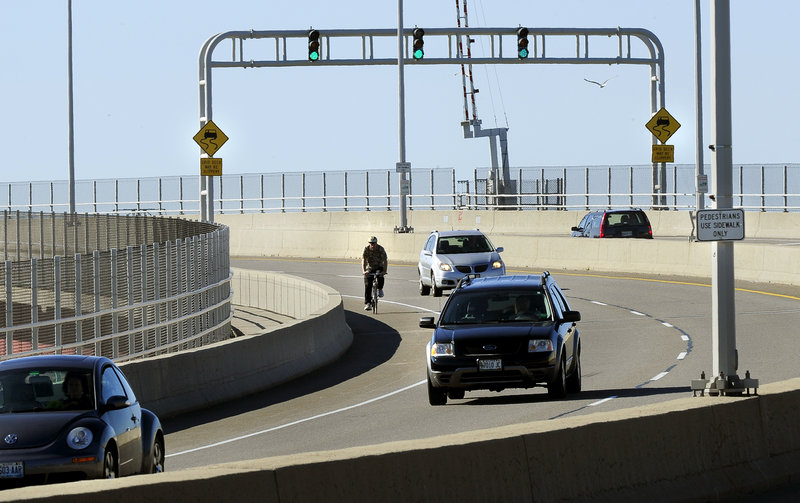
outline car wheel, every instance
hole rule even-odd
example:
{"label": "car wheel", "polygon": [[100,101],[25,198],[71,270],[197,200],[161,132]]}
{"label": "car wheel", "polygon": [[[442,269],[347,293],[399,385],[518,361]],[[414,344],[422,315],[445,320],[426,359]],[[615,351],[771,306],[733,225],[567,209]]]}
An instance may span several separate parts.
{"label": "car wheel", "polygon": [[448,391],[447,395],[449,399],[463,399],[465,395],[465,390],[461,389],[452,389]]}
{"label": "car wheel", "polygon": [[443,292],[442,288],[436,286],[435,278],[432,272],[431,277],[431,285],[434,298],[435,297],[441,297]]}
{"label": "car wheel", "polygon": [[440,389],[433,386],[429,376],[428,381],[428,396],[430,405],[435,406],[445,405],[447,400],[447,393]]}
{"label": "car wheel", "polygon": [[106,448],[104,453],[103,470],[103,478],[110,479],[118,478],[118,474],[116,466],[116,460],[114,452],[110,448]]}
{"label": "car wheel", "polygon": [[567,377],[566,384],[566,391],[569,393],[580,393],[582,386],[581,365],[580,352],[580,348],[579,348],[575,358],[575,364],[573,372]]}
{"label": "car wheel", "polygon": [[164,467],[165,455],[163,442],[163,438],[157,437],[153,445],[151,453],[152,457],[152,464],[150,473],[160,473],[164,472]]}
{"label": "car wheel", "polygon": [[430,294],[430,286],[424,285],[422,279],[422,275],[420,271],[419,288],[419,292],[421,296],[426,296]]}
{"label": "car wheel", "polygon": [[564,356],[562,356],[561,362],[553,379],[547,386],[548,394],[551,398],[564,398],[566,394],[565,362]]}

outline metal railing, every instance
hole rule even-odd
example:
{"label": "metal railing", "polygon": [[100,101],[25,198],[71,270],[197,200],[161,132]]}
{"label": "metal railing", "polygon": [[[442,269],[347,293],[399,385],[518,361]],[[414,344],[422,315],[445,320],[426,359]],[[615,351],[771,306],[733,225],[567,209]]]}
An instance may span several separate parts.
{"label": "metal railing", "polygon": [[[615,207],[653,208],[653,201],[658,200],[658,209],[695,210],[695,165],[672,165],[666,168],[666,187],[654,191],[651,165],[634,166],[529,167],[512,170],[510,183],[505,184],[505,193],[498,193],[487,169],[475,169],[466,176],[458,176],[453,168],[412,169],[408,208],[413,210],[440,209],[509,209],[532,210],[570,209],[574,210]],[[218,181],[214,211],[218,214],[323,211],[392,211],[400,207],[397,173],[393,170],[237,174],[221,176]],[[199,215],[199,176],[134,179],[80,180],[75,183],[78,212],[120,215]],[[734,205],[750,211],[800,211],[800,164],[778,165],[739,165],[734,168]],[[6,202],[0,201],[0,209],[51,212],[67,210],[66,181],[50,182],[15,182],[6,184]]]}
{"label": "metal railing", "polygon": [[4,294],[0,305],[5,315],[0,321],[0,360],[35,354],[83,354],[102,355],[120,361],[189,349],[229,338],[231,334],[231,278],[229,256],[229,229],[225,226],[179,219],[134,216],[80,215],[4,212],[2,244],[6,260],[2,276]]}

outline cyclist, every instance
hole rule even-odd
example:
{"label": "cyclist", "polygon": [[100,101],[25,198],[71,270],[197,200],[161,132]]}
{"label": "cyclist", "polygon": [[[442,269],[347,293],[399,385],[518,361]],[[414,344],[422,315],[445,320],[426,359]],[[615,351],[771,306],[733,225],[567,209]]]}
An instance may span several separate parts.
{"label": "cyclist", "polygon": [[388,260],[385,250],[378,242],[377,237],[372,236],[363,251],[361,264],[365,287],[364,297],[365,301],[365,310],[372,309],[371,293],[373,277],[369,273],[381,273],[377,277],[378,296],[383,298],[384,275],[387,274]]}

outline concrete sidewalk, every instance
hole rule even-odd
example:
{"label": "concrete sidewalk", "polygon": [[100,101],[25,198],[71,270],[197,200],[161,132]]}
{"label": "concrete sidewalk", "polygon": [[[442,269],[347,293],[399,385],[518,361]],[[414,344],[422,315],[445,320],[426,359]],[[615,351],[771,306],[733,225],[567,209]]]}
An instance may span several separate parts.
{"label": "concrete sidewalk", "polygon": [[233,305],[233,311],[232,328],[236,332],[236,336],[251,335],[259,335],[271,329],[296,320],[296,318],[282,314],[254,307],[237,305]]}

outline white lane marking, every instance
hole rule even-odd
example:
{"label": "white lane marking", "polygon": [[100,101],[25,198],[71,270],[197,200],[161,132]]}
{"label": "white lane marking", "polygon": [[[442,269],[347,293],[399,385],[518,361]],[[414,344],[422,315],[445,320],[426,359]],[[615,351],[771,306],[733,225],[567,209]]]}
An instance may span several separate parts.
{"label": "white lane marking", "polygon": [[689,336],[688,336],[684,334],[684,335],[681,336],[681,339],[684,341],[688,341],[690,340]]}
{"label": "white lane marking", "polygon": [[640,316],[645,316],[645,314],[635,311],[631,310],[630,312],[635,315]]}
{"label": "white lane marking", "polygon": [[668,328],[673,328],[673,325],[669,324],[671,323],[666,322],[662,322],[662,325]]}
{"label": "white lane marking", "polygon": [[593,301],[590,302],[597,305],[605,306],[609,305],[608,304],[598,301],[593,300]]}
{"label": "white lane marking", "polygon": [[662,372],[652,378],[651,377],[651,381],[655,381],[660,379],[669,374],[667,373],[669,372]]}
{"label": "white lane marking", "polygon": [[[439,314],[439,311],[438,311],[423,307],[404,303],[387,300],[384,298],[379,301],[379,303],[387,303],[410,308],[412,309],[424,311],[436,314]],[[362,297],[358,296],[348,295],[342,295],[343,298],[361,299]]]}
{"label": "white lane marking", "polygon": [[687,353],[688,352],[681,352],[677,357],[678,360],[682,360],[686,357]]}
{"label": "white lane marking", "polygon": [[618,397],[616,395],[598,401],[587,405],[590,407],[597,406],[614,399]]}
{"label": "white lane marking", "polygon": [[202,446],[166,455],[170,457],[186,454],[227,444],[259,435],[275,431],[306,422],[360,407],[392,396],[416,387],[426,383],[428,380],[423,380],[416,383],[377,397],[349,406],[323,413],[313,416],[263,430]]}

